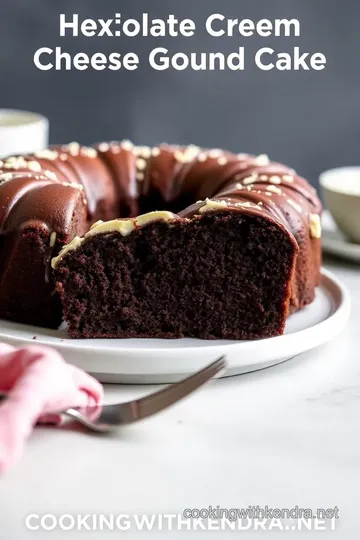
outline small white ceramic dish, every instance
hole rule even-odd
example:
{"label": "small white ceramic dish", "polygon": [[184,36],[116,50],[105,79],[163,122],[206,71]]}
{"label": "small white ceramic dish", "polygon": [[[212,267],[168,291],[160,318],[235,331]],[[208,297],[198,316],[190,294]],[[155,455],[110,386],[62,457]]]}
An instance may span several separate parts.
{"label": "small white ceramic dish", "polygon": [[43,149],[48,146],[49,128],[49,121],[43,116],[32,112],[7,109],[0,109],[0,158],[6,157],[10,155],[32,153]]}
{"label": "small white ceramic dish", "polygon": [[320,182],[323,192],[326,205],[338,227],[345,235],[350,242],[360,244],[360,166],[356,167],[345,167],[337,168],[323,172],[320,176]]}
{"label": "small white ceramic dish", "polygon": [[42,344],[54,347],[70,362],[93,374],[103,382],[118,382],[131,384],[158,383],[167,383],[172,382],[199,369],[222,355],[226,354],[229,368],[225,376],[240,374],[260,369],[280,363],[304,352],[310,350],[331,340],[340,332],[347,323],[350,313],[350,298],[343,284],[328,271],[322,270],[322,285],[318,288],[315,301],[309,306],[289,318],[285,334],[275,338],[253,341],[209,341],[193,339],[167,340],[149,339],[109,340],[72,340],[67,338],[65,329],[53,331],[0,320],[0,341],[15,345]]}
{"label": "small white ceramic dish", "polygon": [[322,247],[324,252],[354,263],[360,263],[360,244],[357,244],[349,242],[343,233],[338,228],[330,213],[325,211],[322,217],[322,227],[323,231],[322,236]]}

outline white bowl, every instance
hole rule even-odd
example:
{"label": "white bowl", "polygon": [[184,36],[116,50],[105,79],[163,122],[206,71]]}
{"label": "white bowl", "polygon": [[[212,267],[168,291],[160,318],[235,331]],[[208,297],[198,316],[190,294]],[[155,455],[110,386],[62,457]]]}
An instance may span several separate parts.
{"label": "white bowl", "polygon": [[47,118],[36,113],[9,109],[0,109],[0,158],[6,157],[10,155],[32,153],[48,147],[49,123]]}
{"label": "white bowl", "polygon": [[360,166],[346,167],[337,168],[323,172],[320,176],[320,182],[323,192],[326,205],[331,213],[334,220],[341,231],[345,234],[349,241],[360,244]]}

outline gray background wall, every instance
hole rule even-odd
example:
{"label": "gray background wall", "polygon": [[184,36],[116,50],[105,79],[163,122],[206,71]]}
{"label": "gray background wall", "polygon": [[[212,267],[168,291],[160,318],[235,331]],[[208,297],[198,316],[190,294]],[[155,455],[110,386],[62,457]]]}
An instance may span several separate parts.
{"label": "gray background wall", "polygon": [[[0,0],[0,107],[22,108],[42,112],[51,119],[51,142],[66,142],[76,140],[86,143],[102,140],[130,138],[141,144],[150,144],[165,141],[184,143],[193,142],[206,146],[225,147],[233,150],[269,154],[272,158],[289,163],[314,182],[322,169],[338,165],[360,163],[360,31],[360,2],[356,0],[104,0]],[[263,72],[249,65],[245,72],[156,72],[147,66],[147,55],[155,46],[165,46],[174,51],[214,51],[231,52],[244,44],[250,53],[267,44],[279,51],[286,51],[298,44],[304,52],[322,52],[327,56],[328,66],[323,72]],[[59,13],[79,13],[80,17],[111,18],[115,12],[122,12],[123,18],[140,16],[144,10],[154,17],[163,17],[172,12],[180,18],[190,17],[197,22],[198,30],[195,37],[174,39],[59,37]],[[119,52],[134,51],[142,57],[141,68],[134,72],[56,71],[41,72],[32,64],[35,50],[43,46],[54,47],[59,46],[71,53]],[[301,38],[211,38],[200,30],[206,17],[214,11],[229,17],[260,19],[265,18],[299,18],[302,26]]]}

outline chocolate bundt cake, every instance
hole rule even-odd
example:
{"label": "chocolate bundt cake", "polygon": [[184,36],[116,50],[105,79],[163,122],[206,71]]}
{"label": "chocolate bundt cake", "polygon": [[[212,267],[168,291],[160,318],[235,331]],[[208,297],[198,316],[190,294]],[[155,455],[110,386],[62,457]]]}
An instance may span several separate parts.
{"label": "chocolate bundt cake", "polygon": [[321,206],[314,189],[291,169],[279,163],[271,163],[266,156],[237,155],[219,150],[204,150],[195,146],[181,147],[164,144],[154,148],[135,146],[127,140],[121,143],[102,143],[90,148],[74,143],[49,149],[27,156],[9,158],[0,162],[0,318],[56,328],[65,317],[71,337],[184,337],[247,339],[282,334],[288,314],[312,302],[320,276],[320,220]]}

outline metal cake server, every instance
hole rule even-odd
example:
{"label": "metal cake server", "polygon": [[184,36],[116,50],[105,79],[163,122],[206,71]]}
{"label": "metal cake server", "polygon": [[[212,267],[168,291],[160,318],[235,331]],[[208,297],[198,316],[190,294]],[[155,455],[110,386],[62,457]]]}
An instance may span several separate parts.
{"label": "metal cake server", "polygon": [[[120,426],[133,423],[151,416],[167,408],[193,392],[207,382],[217,374],[226,368],[226,361],[224,356],[189,377],[161,389],[150,395],[124,403],[90,407],[84,408],[80,410],[71,408],[60,413],[67,417],[78,422],[94,432],[103,433],[109,432]],[[7,394],[0,393],[0,401],[6,399]]]}

